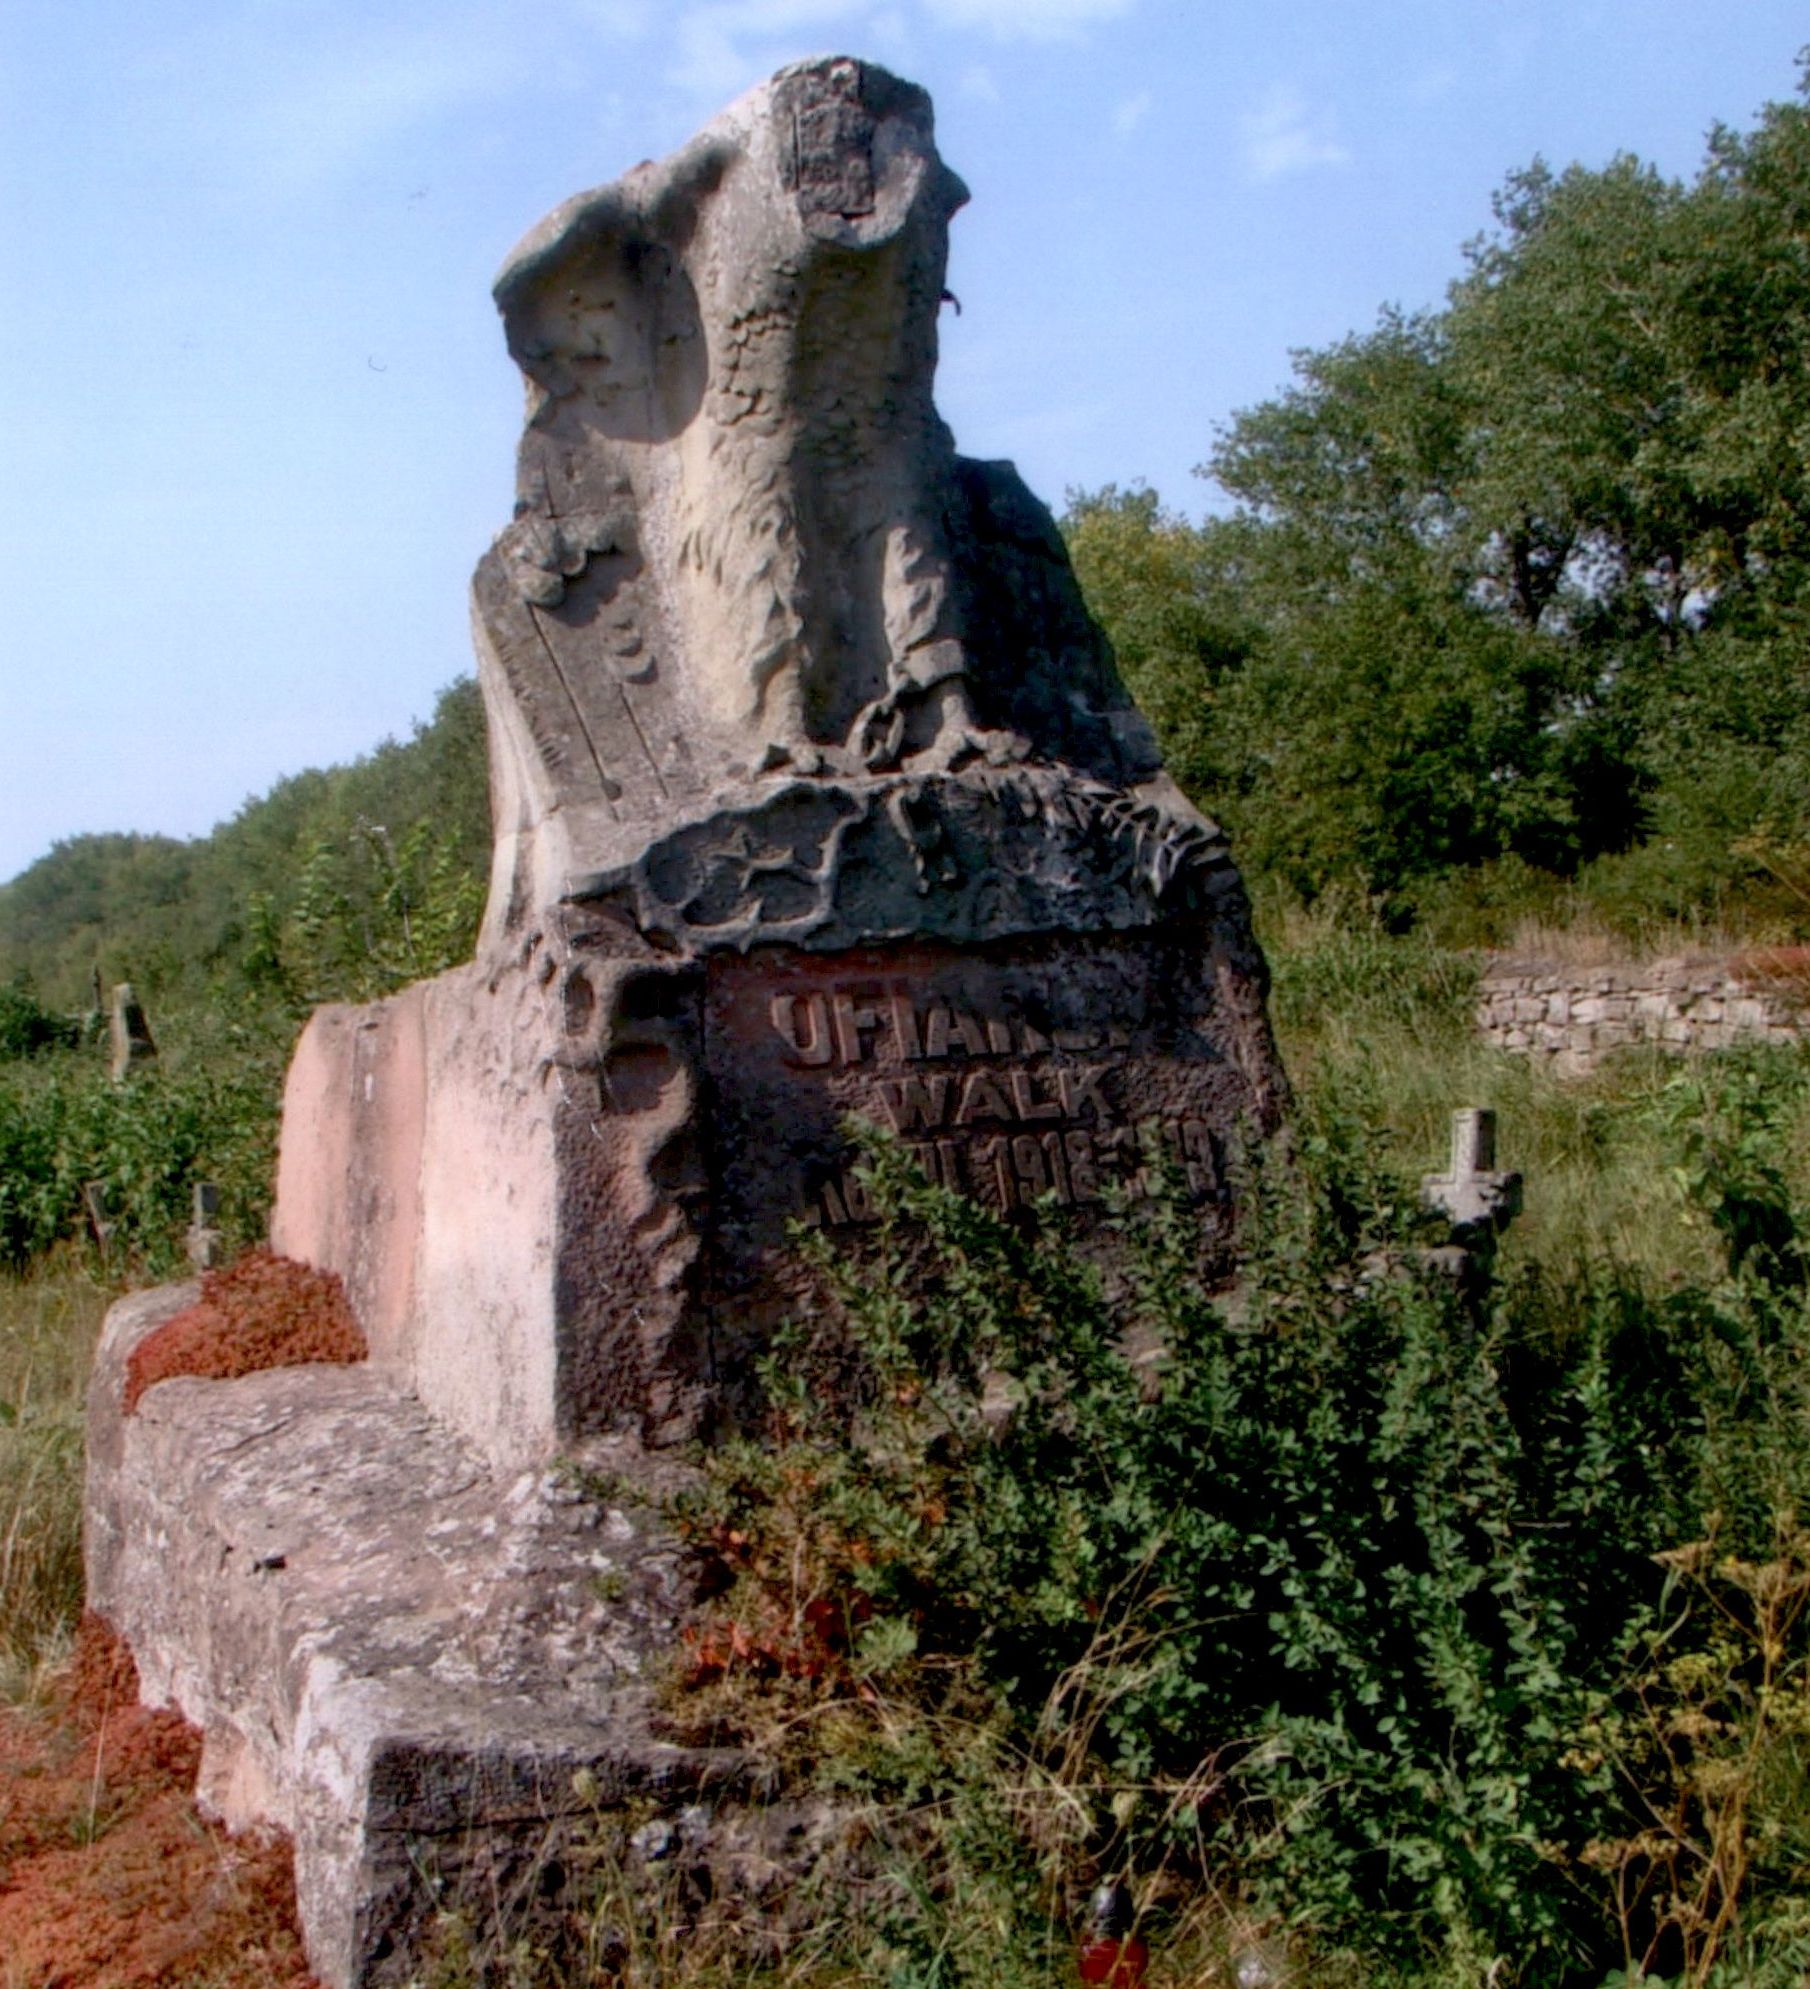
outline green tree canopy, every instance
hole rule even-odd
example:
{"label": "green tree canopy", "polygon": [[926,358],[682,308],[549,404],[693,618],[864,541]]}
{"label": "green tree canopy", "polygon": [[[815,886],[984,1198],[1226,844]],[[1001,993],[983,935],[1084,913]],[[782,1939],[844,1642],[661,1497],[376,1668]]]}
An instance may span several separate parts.
{"label": "green tree canopy", "polygon": [[0,976],[28,974],[45,999],[65,1009],[84,1006],[95,970],[108,982],[128,978],[162,1003],[226,982],[278,995],[291,1008],[315,999],[373,995],[463,956],[475,930],[491,850],[483,709],[475,681],[466,677],[442,692],[432,718],[405,741],[388,740],[351,765],[289,776],[207,837],[184,843],[160,836],[92,835],[69,839],[0,890]]}
{"label": "green tree canopy", "polygon": [[1556,173],[1540,162],[1510,177],[1439,311],[1385,311],[1374,330],[1296,357],[1292,387],[1231,421],[1202,467],[1233,507],[1197,528],[1141,490],[1075,494],[1065,523],[1082,578],[1185,783],[1231,822],[1248,866],[1308,896],[1345,884],[1406,909],[1440,876],[1507,859],[1669,912],[1712,908],[1752,874],[1755,841],[1810,838],[1810,490],[1810,111],[1802,91],[1741,134],[1717,129],[1697,180],[1679,185],[1630,157]]}

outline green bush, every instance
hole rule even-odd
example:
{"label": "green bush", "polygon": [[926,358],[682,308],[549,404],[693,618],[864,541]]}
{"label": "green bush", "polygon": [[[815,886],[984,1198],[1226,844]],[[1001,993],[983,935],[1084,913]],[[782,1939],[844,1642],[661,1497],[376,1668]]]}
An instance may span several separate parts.
{"label": "green bush", "polygon": [[[1563,1279],[1522,1271],[1464,1289],[1421,1265],[1424,1221],[1353,1118],[1309,1106],[1289,1158],[1252,1162],[1241,1286],[1228,1300],[1195,1287],[1188,1220],[1172,1205],[1127,1230],[1132,1292],[1119,1306],[1064,1252],[922,1182],[883,1144],[868,1160],[881,1223],[870,1254],[840,1263],[815,1245],[834,1300],[793,1329],[766,1366],[771,1427],[713,1453],[680,1521],[727,1587],[689,1649],[685,1704],[744,1728],[777,1698],[796,1773],[845,1774],[814,1705],[892,1703],[975,1730],[991,1706],[1022,1759],[1065,1762],[1071,1868],[1207,1877],[1317,1941],[1397,1972],[1468,1954],[1522,1984],[1594,1983],[1611,1967],[1676,1960],[1702,1983],[1733,1940],[1690,1948],[1655,1881],[1626,1905],[1608,1845],[1659,1869],[1650,1815],[1678,1801],[1678,1763],[1605,1747],[1601,1736],[1668,1681],[1721,1663],[1732,1703],[1741,1660],[1716,1653],[1711,1612],[1679,1622],[1666,1557],[1700,1537],[1713,1510],[1719,1567],[1767,1565],[1801,1500],[1809,1335],[1798,1223],[1777,1158],[1777,1078],[1740,1058],[1684,1080],[1672,1106],[1689,1125],[1693,1193],[1726,1245],[1721,1279],[1658,1289],[1604,1264]],[[1795,1727],[1721,1713],[1769,1757],[1754,1786],[1801,1788]],[[1785,1831],[1771,1860],[1752,1859],[1750,1932],[1795,1884]],[[861,1772],[885,1785],[884,1751],[868,1747]],[[1796,1662],[1810,1669],[1810,1643],[1793,1617]]]}
{"label": "green bush", "polygon": [[85,1229],[85,1189],[96,1185],[114,1231],[106,1248],[114,1267],[162,1274],[180,1265],[194,1182],[212,1179],[222,1190],[221,1224],[230,1242],[244,1244],[261,1237],[271,1196],[280,1067],[270,1049],[254,1045],[213,1061],[149,1065],[115,1085],[94,1058],[69,1056],[0,1072],[0,1263],[18,1267]]}
{"label": "green bush", "polygon": [[28,979],[22,974],[0,988],[0,1063],[22,1060],[52,1049],[74,1047],[80,1033],[76,1022],[51,1012],[39,1001]]}

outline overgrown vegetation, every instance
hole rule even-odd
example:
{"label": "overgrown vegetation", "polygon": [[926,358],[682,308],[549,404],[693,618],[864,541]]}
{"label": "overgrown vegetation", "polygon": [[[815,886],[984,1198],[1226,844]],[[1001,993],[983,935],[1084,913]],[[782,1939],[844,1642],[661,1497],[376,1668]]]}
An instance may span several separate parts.
{"label": "overgrown vegetation", "polygon": [[0,1065],[0,1263],[19,1269],[65,1240],[88,1237],[106,1269],[141,1276],[167,1274],[180,1266],[194,1182],[205,1178],[220,1185],[223,1234],[240,1248],[262,1235],[269,1208],[284,1037],[266,1036],[221,1044],[217,1062],[203,1052],[141,1069],[125,1083],[112,1083],[97,1052],[22,1071]]}
{"label": "overgrown vegetation", "polygon": [[[835,1302],[793,1330],[766,1364],[770,1427],[711,1454],[680,1522],[726,1586],[691,1642],[679,1706],[703,1731],[754,1734],[803,1780],[924,1809],[937,1857],[958,1814],[1019,1903],[1013,1938],[1030,1981],[1102,1876],[1129,1875],[1157,1934],[1204,1891],[1368,1978],[1597,1984],[1614,1967],[1695,1983],[1797,1982],[1810,1953],[1798,1815],[1810,1730],[1802,1442],[1810,1335],[1800,1209],[1784,1185],[1781,1101],[1803,1093],[1801,1066],[1738,1058],[1673,1081],[1694,1167],[1690,1195],[1723,1244],[1714,1279],[1657,1284],[1603,1261],[1495,1276],[1479,1294],[1422,1265],[1418,1202],[1379,1162],[1374,1132],[1331,1102],[1304,1111],[1289,1159],[1253,1156],[1240,1287],[1216,1303],[1191,1283],[1188,1223],[1175,1206],[1127,1227],[1138,1270],[1118,1305],[1063,1251],[919,1180],[883,1145],[869,1155],[881,1225],[872,1256],[851,1262],[816,1248]],[[992,1983],[1002,1964],[993,1945],[936,1980]]]}
{"label": "overgrown vegetation", "polygon": [[[143,838],[82,838],[62,846],[0,891],[0,1046],[0,1265],[21,1267],[62,1243],[86,1238],[116,1275],[163,1275],[180,1265],[193,1183],[208,1178],[221,1188],[221,1227],[230,1248],[257,1241],[268,1217],[279,1089],[296,1028],[318,1001],[374,998],[468,957],[480,914],[488,833],[481,710],[469,680],[443,695],[434,720],[405,745],[390,743],[353,767],[288,780],[202,843],[164,846]],[[129,978],[150,1006],[159,1055],[118,1084],[108,1078],[104,1022],[92,991]]]}
{"label": "overgrown vegetation", "polygon": [[[1642,943],[1713,924],[1750,946],[1803,939],[1810,910],[1810,746],[1803,681],[1810,560],[1802,437],[1810,428],[1810,99],[1715,136],[1699,178],[1674,186],[1636,162],[1514,175],[1445,306],[1300,357],[1295,388],[1233,422],[1207,466],[1236,509],[1195,527],[1140,489],[1078,495],[1065,525],[1082,579],[1183,782],[1231,825],[1267,929],[1278,1027],[1302,1103],[1286,1149],[1247,1155],[1244,1257],[1229,1297],[1197,1290],[1180,1209],[1124,1218],[1130,1290],[1110,1297],[1057,1243],[932,1190],[876,1146],[872,1253],[819,1259],[827,1298],[773,1350],[767,1427],[713,1452],[676,1518],[715,1589],[673,1671],[671,1717],[693,1735],[753,1737],[790,1783],[870,1806],[873,1883],[771,1973],[794,1988],[1003,1989],[1071,1980],[1089,1890],[1109,1876],[1130,1884],[1158,1983],[1204,1982],[1242,1958],[1352,1989],[1786,1989],[1810,1968],[1810,1057],[1774,1050],[1680,1065],[1638,1053],[1570,1084],[1475,1041],[1468,943],[1505,941],[1530,917]],[[262,1234],[280,1076],[296,1024],[316,1000],[379,996],[469,950],[488,850],[481,713],[467,681],[408,742],[284,783],[204,841],[80,837],[0,889],[0,1683],[15,1693],[67,1642],[79,1610],[80,1390],[102,1307],[119,1284],[178,1268],[193,1181],[216,1180],[232,1245]],[[1424,1268],[1415,1180],[1440,1164],[1456,1104],[1495,1105],[1529,1203],[1488,1272],[1462,1288]],[[754,1980],[689,1900],[647,1925],[612,1888],[622,1816],[599,1809],[596,1897],[572,1955],[620,1984]],[[91,987],[130,977],[151,1005],[161,1056],[119,1085],[107,1078]],[[556,1961],[449,1916],[433,1980],[528,1983]]]}

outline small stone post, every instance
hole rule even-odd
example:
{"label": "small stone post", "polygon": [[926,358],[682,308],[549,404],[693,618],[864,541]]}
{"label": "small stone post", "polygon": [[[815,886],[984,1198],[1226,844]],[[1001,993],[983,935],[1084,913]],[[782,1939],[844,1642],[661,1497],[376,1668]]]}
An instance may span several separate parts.
{"label": "small stone post", "polygon": [[186,1251],[190,1262],[198,1272],[216,1267],[221,1261],[224,1245],[223,1235],[216,1221],[220,1203],[220,1193],[217,1183],[205,1180],[194,1183],[192,1203],[192,1220],[186,1234]]}
{"label": "small stone post", "polygon": [[130,982],[117,984],[113,989],[110,1028],[110,1074],[115,1082],[123,1081],[135,1065],[157,1057],[157,1048],[144,1010]]}
{"label": "small stone post", "polygon": [[118,1226],[110,1211],[108,1192],[104,1182],[91,1181],[83,1184],[83,1208],[96,1243],[105,1257]]}

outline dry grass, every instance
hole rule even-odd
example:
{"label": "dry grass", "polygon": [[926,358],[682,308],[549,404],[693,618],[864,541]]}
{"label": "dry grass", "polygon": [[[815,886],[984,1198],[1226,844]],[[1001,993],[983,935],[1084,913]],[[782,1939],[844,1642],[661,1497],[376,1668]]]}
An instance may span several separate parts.
{"label": "dry grass", "polygon": [[0,1277],[0,1698],[34,1692],[45,1664],[64,1649],[82,1610],[81,1513],[83,1406],[87,1376],[104,1313],[115,1292],[97,1282],[75,1260],[54,1260],[22,1277]]}
{"label": "dry grass", "polygon": [[1643,927],[1634,937],[1585,909],[1574,923],[1558,923],[1532,916],[1517,921],[1501,951],[1516,957],[1584,970],[1620,965],[1641,965],[1660,960],[1725,960],[1754,944],[1751,935],[1744,938],[1714,924],[1666,922]]}

